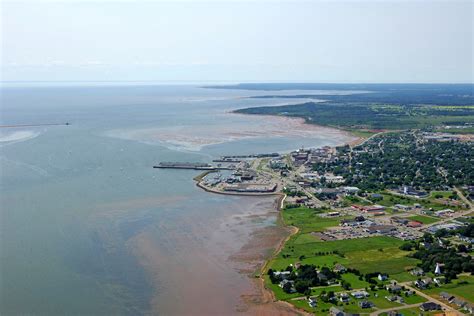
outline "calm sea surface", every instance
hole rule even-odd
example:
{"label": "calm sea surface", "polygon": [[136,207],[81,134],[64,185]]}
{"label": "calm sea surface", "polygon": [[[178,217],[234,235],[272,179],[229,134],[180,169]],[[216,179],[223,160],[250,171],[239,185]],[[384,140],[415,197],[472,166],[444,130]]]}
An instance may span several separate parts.
{"label": "calm sea surface", "polygon": [[301,146],[318,146],[338,144],[345,140],[344,136],[336,134],[293,132],[276,133],[274,126],[264,118],[227,114],[232,109],[257,105],[283,104],[285,100],[244,99],[239,97],[260,94],[256,92],[205,89],[192,86],[139,86],[1,87],[1,125],[58,123],[69,122],[69,126],[6,128],[0,129],[0,315],[33,314],[55,315],[72,314],[104,315],[109,314],[185,314],[199,311],[203,314],[231,313],[240,302],[239,295],[249,287],[249,279],[227,260],[243,246],[254,229],[274,224],[274,217],[258,217],[273,208],[274,198],[231,197],[210,194],[197,189],[192,179],[198,173],[193,171],[157,170],[151,167],[159,161],[210,161],[213,157],[228,154],[288,151]]}

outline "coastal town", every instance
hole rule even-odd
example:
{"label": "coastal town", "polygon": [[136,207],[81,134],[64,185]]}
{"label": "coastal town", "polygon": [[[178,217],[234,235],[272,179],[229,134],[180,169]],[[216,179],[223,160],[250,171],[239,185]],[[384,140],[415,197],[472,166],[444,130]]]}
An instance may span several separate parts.
{"label": "coastal town", "polygon": [[459,315],[473,313],[474,265],[472,254],[474,215],[474,187],[473,183],[474,139],[471,135],[450,134],[445,132],[415,130],[390,133],[377,132],[355,144],[336,147],[304,148],[285,154],[275,153],[220,157],[211,163],[161,163],[154,168],[192,169],[204,171],[195,180],[200,188],[212,193],[236,195],[274,195],[280,197],[282,224],[296,228],[283,247],[263,268],[259,275],[278,300],[285,301],[306,312],[338,316],[347,315]]}

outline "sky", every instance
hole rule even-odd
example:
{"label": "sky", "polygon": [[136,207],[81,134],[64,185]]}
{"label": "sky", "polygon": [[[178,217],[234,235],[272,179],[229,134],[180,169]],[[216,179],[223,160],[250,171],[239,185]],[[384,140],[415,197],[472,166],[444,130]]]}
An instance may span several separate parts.
{"label": "sky", "polygon": [[164,81],[303,82],[382,82],[469,83],[474,81],[473,48],[473,32],[474,1],[449,0],[445,1],[413,0],[385,1],[297,1],[262,0],[258,1],[200,1],[124,0],[120,1],[100,0],[79,1],[75,0],[0,0],[1,18],[1,44],[0,81]]}

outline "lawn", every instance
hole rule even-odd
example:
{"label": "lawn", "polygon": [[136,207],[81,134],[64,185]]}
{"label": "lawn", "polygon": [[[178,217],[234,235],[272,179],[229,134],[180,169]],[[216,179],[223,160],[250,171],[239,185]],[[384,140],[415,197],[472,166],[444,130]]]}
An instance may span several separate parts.
{"label": "lawn", "polygon": [[[425,292],[430,295],[437,295],[441,292],[446,292],[465,299],[471,302],[474,302],[474,276],[468,275],[470,276],[459,276],[459,280],[453,280],[453,282],[449,284],[445,284],[439,287],[434,288],[424,291]],[[459,282],[467,282],[467,284],[459,284]]]}
{"label": "lawn", "polygon": [[424,224],[429,224],[434,223],[440,220],[440,219],[435,218],[427,216],[420,215],[417,215],[413,216],[406,218],[413,221],[417,221],[420,222]]}
{"label": "lawn", "polygon": [[302,233],[309,232],[319,232],[324,231],[327,227],[338,226],[340,221],[343,217],[331,218],[333,217],[321,217],[321,212],[309,208],[303,207],[284,209],[282,214],[285,224],[299,227]]}
{"label": "lawn", "polygon": [[[391,194],[387,192],[379,192],[383,197],[383,199],[379,201],[376,201],[376,203],[387,207],[391,207],[396,204],[400,204],[404,205],[411,206],[416,203],[421,205],[423,208],[428,209],[440,210],[448,208],[447,206],[436,202],[432,201],[433,197],[427,198],[413,198]],[[450,206],[449,208],[454,209],[463,209],[456,206]]]}
{"label": "lawn", "polygon": [[[415,266],[418,261],[415,259],[406,257],[409,253],[398,248],[404,242],[395,238],[385,236],[322,242],[304,242],[309,237],[302,237],[298,234],[290,239],[286,244],[284,248],[271,265],[277,269],[282,269],[290,264],[299,261],[306,264],[310,263],[321,266],[325,265],[331,267],[337,262],[352,268],[356,268],[363,273],[374,272],[381,272],[391,274],[400,274],[405,272],[406,268]],[[332,253],[337,250],[339,254]],[[323,252],[326,255],[318,255]]]}

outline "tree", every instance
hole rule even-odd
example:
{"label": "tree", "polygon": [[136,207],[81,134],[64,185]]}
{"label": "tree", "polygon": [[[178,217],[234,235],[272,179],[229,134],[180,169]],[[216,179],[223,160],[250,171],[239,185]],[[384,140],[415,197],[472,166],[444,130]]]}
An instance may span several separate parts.
{"label": "tree", "polygon": [[297,280],[295,283],[295,288],[297,292],[301,293],[305,293],[309,288],[309,282],[304,280]]}
{"label": "tree", "polygon": [[284,284],[283,287],[283,291],[287,293],[291,293],[292,291],[292,284],[289,282],[288,282]]}

